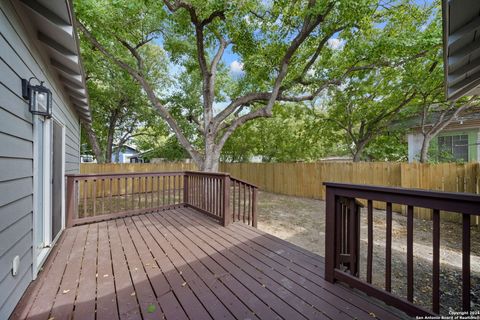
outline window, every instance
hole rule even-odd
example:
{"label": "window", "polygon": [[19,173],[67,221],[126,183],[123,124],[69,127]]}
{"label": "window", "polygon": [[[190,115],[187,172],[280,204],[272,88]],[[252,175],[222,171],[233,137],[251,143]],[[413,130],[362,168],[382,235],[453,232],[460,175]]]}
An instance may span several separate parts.
{"label": "window", "polygon": [[455,135],[453,136],[443,136],[438,138],[439,152],[439,161],[447,161],[451,160],[468,162],[468,135]]}

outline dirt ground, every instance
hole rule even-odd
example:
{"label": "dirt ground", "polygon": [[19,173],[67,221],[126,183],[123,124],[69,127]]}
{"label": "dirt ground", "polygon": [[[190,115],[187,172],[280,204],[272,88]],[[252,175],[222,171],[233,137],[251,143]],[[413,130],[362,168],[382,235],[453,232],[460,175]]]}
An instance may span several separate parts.
{"label": "dirt ground", "polygon": [[[325,202],[317,200],[280,195],[260,191],[258,206],[259,210],[258,228],[269,233],[323,256],[325,251],[324,241],[325,229]],[[461,268],[462,262],[461,255],[462,233],[460,224],[441,221],[441,249],[440,253],[441,265],[440,302],[442,307],[441,314],[447,315],[449,310],[460,311],[461,307]],[[427,308],[431,309],[432,241],[432,221],[414,219],[414,302]],[[394,212],[392,226],[392,289],[393,293],[406,297],[406,216]],[[376,286],[384,287],[385,254],[385,212],[380,210],[374,210],[374,259],[373,282]],[[471,234],[471,273],[472,277],[471,290],[471,310],[480,310],[480,227],[472,227]],[[367,229],[366,210],[362,209],[361,220],[361,248],[360,277],[365,279],[366,275]]]}

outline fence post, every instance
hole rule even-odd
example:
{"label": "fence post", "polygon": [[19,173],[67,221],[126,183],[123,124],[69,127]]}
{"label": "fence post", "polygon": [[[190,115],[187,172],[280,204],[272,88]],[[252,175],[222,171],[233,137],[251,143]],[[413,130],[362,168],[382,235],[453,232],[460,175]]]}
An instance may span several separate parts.
{"label": "fence post", "polygon": [[189,203],[189,183],[188,185],[189,176],[187,172],[185,172],[184,175],[183,195],[183,203],[184,205],[188,205]]}
{"label": "fence post", "polygon": [[66,179],[66,226],[67,228],[72,226],[73,224],[74,215],[76,211],[76,207],[75,209],[76,203],[76,198],[75,177],[73,176],[67,176]]}
{"label": "fence post", "polygon": [[330,187],[326,186],[326,212],[325,235],[325,280],[333,283],[335,278],[334,273],[336,263],[335,262],[336,243],[335,242],[336,235],[335,234],[336,228],[335,223],[336,201],[334,193]]}
{"label": "fence post", "polygon": [[225,175],[223,181],[223,226],[228,226],[231,222],[230,201],[230,177],[229,175]]}
{"label": "fence post", "polygon": [[257,226],[257,191],[258,191],[256,187],[254,187],[252,193],[252,226],[256,228]]}

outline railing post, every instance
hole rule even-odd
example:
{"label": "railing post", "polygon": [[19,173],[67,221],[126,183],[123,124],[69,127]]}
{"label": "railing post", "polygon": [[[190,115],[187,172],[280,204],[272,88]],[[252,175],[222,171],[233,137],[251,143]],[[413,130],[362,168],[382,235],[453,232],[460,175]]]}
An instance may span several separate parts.
{"label": "railing post", "polygon": [[334,192],[327,185],[326,190],[326,213],[325,236],[325,280],[329,282],[334,282],[335,278],[334,273],[336,263],[335,260],[336,245],[335,240],[336,236],[335,234],[336,228],[335,223],[336,201]]}
{"label": "railing post", "polygon": [[183,195],[183,203],[186,205],[190,204],[189,203],[189,176],[187,172],[185,172],[184,175]]}
{"label": "railing post", "polygon": [[231,222],[230,201],[230,177],[229,175],[225,175],[223,181],[223,202],[224,206],[223,207],[223,226],[228,226]]}
{"label": "railing post", "polygon": [[74,215],[76,211],[75,207],[76,203],[75,199],[77,195],[76,196],[75,183],[75,177],[71,176],[67,176],[66,179],[66,227],[71,227],[73,224]]}
{"label": "railing post", "polygon": [[257,191],[258,191],[256,187],[254,187],[252,193],[252,226],[256,228],[257,226]]}

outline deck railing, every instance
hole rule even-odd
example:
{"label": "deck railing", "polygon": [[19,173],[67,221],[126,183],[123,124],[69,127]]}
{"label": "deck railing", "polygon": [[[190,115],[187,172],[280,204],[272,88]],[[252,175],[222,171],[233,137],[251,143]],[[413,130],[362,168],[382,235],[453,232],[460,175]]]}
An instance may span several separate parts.
{"label": "deck railing", "polygon": [[245,181],[239,179],[231,178],[230,199],[232,206],[231,208],[233,221],[241,221],[244,223],[257,227],[257,187]]}
{"label": "deck railing", "polygon": [[[480,196],[471,194],[459,193],[434,192],[421,190],[332,183],[325,183],[326,189],[326,200],[325,279],[330,282],[339,281],[345,283],[404,311],[411,316],[431,315],[440,314],[440,211],[457,212],[462,218],[462,311],[470,311],[470,292],[471,286],[470,263],[470,237],[472,217],[480,215]],[[429,208],[433,215],[432,227],[432,300],[431,309],[427,309],[414,303],[414,259],[413,250],[414,228],[414,207]],[[407,293],[405,298],[392,293],[392,204],[399,204],[407,207],[407,243],[406,250],[407,272]],[[385,285],[383,289],[372,284],[373,262],[373,201],[378,201],[386,203],[385,217],[386,225],[385,256]],[[366,266],[360,269],[360,218],[362,203],[366,204],[367,226],[367,241]],[[361,279],[360,271],[366,270],[365,280]]]}
{"label": "deck railing", "polygon": [[[240,180],[235,179],[224,173],[210,173],[186,171],[187,172],[156,172],[134,173],[94,174],[75,174],[66,176],[67,193],[66,198],[67,226],[71,226],[114,218],[187,206],[193,207],[215,219],[224,225],[240,220],[256,227],[256,199],[257,187]],[[231,190],[236,190],[235,186],[243,188],[242,197],[231,196]],[[243,215],[238,211],[233,208],[243,208]]]}

